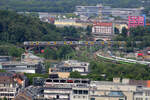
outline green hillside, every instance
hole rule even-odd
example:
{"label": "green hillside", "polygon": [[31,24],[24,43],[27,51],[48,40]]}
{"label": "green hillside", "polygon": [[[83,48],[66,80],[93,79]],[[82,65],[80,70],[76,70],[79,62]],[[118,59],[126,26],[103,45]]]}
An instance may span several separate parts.
{"label": "green hillside", "polygon": [[113,7],[137,7],[141,6],[141,0],[0,0],[0,9],[6,9],[18,11],[24,11],[41,12],[73,12],[75,10],[75,6],[78,5],[95,5],[99,3],[101,3],[105,5],[111,5]]}

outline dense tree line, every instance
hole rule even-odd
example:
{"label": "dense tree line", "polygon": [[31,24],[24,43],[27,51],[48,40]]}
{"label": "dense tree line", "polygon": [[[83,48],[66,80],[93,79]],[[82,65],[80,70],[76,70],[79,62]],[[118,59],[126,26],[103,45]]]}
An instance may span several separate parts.
{"label": "dense tree line", "polygon": [[106,5],[107,3],[107,5],[111,5],[113,7],[137,7],[141,6],[141,0],[0,0],[0,9],[6,9],[18,11],[22,11],[39,12],[73,12],[75,10],[75,6],[80,5],[95,5],[99,3],[102,3]]}
{"label": "dense tree line", "polygon": [[127,78],[139,80],[148,80],[150,79],[149,75],[150,77],[150,70],[148,66],[137,64],[115,64],[108,62],[101,62],[101,63],[94,61],[93,60],[90,64],[90,70],[91,72],[86,76],[81,76],[79,72],[72,72],[70,76],[70,77],[75,78],[88,78],[94,80],[112,80],[113,78],[114,77]]}
{"label": "dense tree line", "polygon": [[41,54],[45,57],[43,58],[50,59],[64,59],[68,56],[71,56],[74,51],[70,46],[61,46],[63,47],[55,48],[49,48],[49,47],[45,49],[43,54]]}
{"label": "dense tree line", "polygon": [[[133,51],[133,48],[137,48],[142,49],[146,47],[150,46],[150,26],[143,27],[141,26],[137,26],[139,27],[132,28],[129,30],[128,30],[124,28],[122,29],[122,33],[117,35],[117,37],[115,37],[115,40],[122,41],[126,41],[126,46],[129,51]],[[128,31],[130,35],[128,37]],[[139,43],[136,42],[139,41]]]}
{"label": "dense tree line", "polygon": [[76,38],[80,38],[80,32],[81,30],[71,26],[69,27],[60,28],[56,28],[56,26],[48,23],[42,22],[37,18],[35,18],[28,16],[20,15],[14,12],[10,11],[6,11],[0,10],[0,42],[18,43],[26,41],[47,41],[60,40],[64,40],[67,35],[67,37]]}
{"label": "dense tree line", "polygon": [[25,51],[23,49],[15,46],[16,45],[8,44],[4,44],[0,45],[0,55],[3,56],[3,55],[6,56],[19,57],[20,59],[21,54]]}
{"label": "dense tree line", "polygon": [[62,39],[62,37],[60,33],[59,33],[57,28],[56,27],[56,26],[46,23],[42,22],[38,19],[36,18],[32,18],[27,16],[19,15],[17,13],[9,11],[0,11],[0,41],[3,42],[17,43],[18,42],[30,41],[34,40],[35,41],[42,40],[46,40],[46,36],[47,38],[48,36],[49,40],[58,40]]}

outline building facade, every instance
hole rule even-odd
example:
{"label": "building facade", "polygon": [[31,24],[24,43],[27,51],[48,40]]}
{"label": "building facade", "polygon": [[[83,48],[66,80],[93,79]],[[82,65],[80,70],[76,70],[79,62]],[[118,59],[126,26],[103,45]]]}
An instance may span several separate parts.
{"label": "building facade", "polygon": [[18,72],[33,73],[42,73],[42,66],[43,66],[40,62],[39,64],[31,63],[27,63],[17,62],[11,61],[13,62],[6,62],[1,64],[3,70],[9,71],[12,72]]}
{"label": "building facade", "polygon": [[111,40],[111,39],[114,34],[114,27],[113,23],[110,23],[106,22],[108,23],[104,22],[95,22],[93,23],[92,32],[94,37],[102,40]]}
{"label": "building facade", "polygon": [[89,100],[89,87],[90,81],[87,79],[70,79],[72,78],[65,79],[57,78],[53,79],[49,78],[50,79],[46,79],[44,87],[44,98],[51,99],[67,100]]}
{"label": "building facade", "polygon": [[89,17],[94,16],[99,16],[97,15],[101,14],[102,9],[102,5],[100,4],[101,5],[91,6],[76,6],[76,11],[74,13],[77,15],[82,16],[80,15]]}
{"label": "building facade", "polygon": [[27,85],[26,82],[27,80],[25,76],[18,73],[16,74],[17,73],[4,72],[0,72],[0,97],[1,99],[6,98],[7,100],[11,100],[15,98],[16,94],[17,95],[21,88],[23,88]]}
{"label": "building facade", "polygon": [[49,74],[57,73],[59,77],[64,78],[68,78],[70,76],[70,72],[78,71],[81,75],[87,75],[89,71],[89,63],[87,62],[80,62],[76,60],[66,60],[68,61],[63,61],[59,63],[54,65],[53,67],[49,68]]}
{"label": "building facade", "polygon": [[143,16],[128,16],[128,29],[133,28],[131,27],[144,26],[146,25],[146,18],[143,14]]}
{"label": "building facade", "polygon": [[77,15],[81,16],[85,16],[89,18],[89,17],[93,16],[97,16],[102,17],[106,16],[109,17],[107,16],[117,17],[121,19],[128,19],[128,16],[140,16],[143,9],[144,8],[113,8],[110,6],[104,6],[101,4],[94,6],[76,6],[76,11],[74,13]]}

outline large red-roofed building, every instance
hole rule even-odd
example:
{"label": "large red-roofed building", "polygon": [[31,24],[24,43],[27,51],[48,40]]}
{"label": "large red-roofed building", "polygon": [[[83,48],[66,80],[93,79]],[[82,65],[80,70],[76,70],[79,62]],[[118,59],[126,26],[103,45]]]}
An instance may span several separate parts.
{"label": "large red-roofed building", "polygon": [[94,22],[93,25],[92,31],[93,33],[102,34],[112,34],[113,32],[113,24],[111,23],[98,22]]}
{"label": "large red-roofed building", "polygon": [[94,36],[94,40],[99,40],[100,39],[105,41],[106,40],[111,40],[112,36],[114,32],[114,27],[113,23],[103,22],[95,22],[93,23],[92,32]]}

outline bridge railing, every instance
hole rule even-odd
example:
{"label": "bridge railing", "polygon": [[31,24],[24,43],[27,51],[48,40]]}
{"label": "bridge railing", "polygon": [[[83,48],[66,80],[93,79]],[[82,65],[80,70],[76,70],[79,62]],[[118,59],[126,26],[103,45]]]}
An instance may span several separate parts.
{"label": "bridge railing", "polygon": [[25,41],[24,44],[24,46],[42,46],[57,45],[108,45],[117,44],[122,45],[120,44],[125,44],[125,42],[123,41]]}

